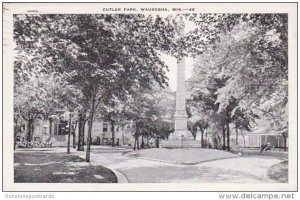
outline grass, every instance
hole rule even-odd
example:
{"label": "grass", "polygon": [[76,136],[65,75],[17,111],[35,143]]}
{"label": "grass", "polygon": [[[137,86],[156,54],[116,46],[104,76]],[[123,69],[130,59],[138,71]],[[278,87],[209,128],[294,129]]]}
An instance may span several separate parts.
{"label": "grass", "polygon": [[183,164],[197,164],[203,162],[211,161],[221,159],[229,158],[233,158],[240,157],[236,154],[214,149],[194,148],[173,149],[159,148],[154,148],[152,149],[147,149],[128,153],[127,155],[134,157],[146,158],[151,159],[159,160],[167,162],[171,162]]}
{"label": "grass", "polygon": [[37,151],[32,152],[14,152],[14,179],[15,183],[116,183],[117,179],[116,175],[109,169],[99,165],[95,166],[85,162],[85,160],[75,155],[69,155],[62,153],[48,153]]}
{"label": "grass", "polygon": [[287,183],[288,181],[288,161],[285,161],[278,164],[271,166],[269,170],[268,171],[268,176],[272,179],[282,183]]}

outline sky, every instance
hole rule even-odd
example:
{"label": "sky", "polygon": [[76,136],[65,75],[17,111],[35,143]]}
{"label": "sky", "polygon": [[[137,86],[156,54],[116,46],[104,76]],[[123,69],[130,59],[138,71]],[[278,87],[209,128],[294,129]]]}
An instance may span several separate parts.
{"label": "sky", "polygon": [[[169,84],[170,88],[174,91],[176,91],[176,87],[177,85],[176,81],[177,75],[177,63],[176,58],[162,53],[161,58],[165,63],[168,67],[169,68],[169,72],[167,72],[167,76],[169,79]],[[187,57],[185,61],[186,61],[186,67],[185,71],[186,76],[186,80],[191,77],[192,73],[193,65],[193,58],[189,57]]]}
{"label": "sky", "polygon": [[[167,72],[167,76],[169,79],[169,84],[170,88],[174,91],[176,91],[176,86],[177,86],[176,82],[177,74],[177,62],[175,57],[170,56],[166,54],[161,53],[161,58],[169,68],[169,72]],[[191,77],[193,68],[193,62],[194,62],[193,58],[189,57],[187,57],[185,58],[186,68],[186,80]],[[184,32],[186,33],[196,28],[194,23],[186,20],[184,20],[185,25]]]}

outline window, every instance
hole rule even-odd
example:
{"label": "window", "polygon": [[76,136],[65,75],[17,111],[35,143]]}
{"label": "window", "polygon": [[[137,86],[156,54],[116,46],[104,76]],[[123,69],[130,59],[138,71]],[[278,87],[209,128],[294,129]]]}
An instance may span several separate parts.
{"label": "window", "polygon": [[103,123],[103,132],[107,132],[108,130],[108,123]]}

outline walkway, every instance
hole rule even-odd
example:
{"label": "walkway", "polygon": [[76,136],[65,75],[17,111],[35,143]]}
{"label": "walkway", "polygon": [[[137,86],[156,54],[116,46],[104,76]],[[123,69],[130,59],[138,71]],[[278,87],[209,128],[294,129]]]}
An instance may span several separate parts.
{"label": "walkway", "polygon": [[[252,183],[275,182],[267,176],[267,169],[274,164],[282,162],[282,160],[276,158],[261,156],[252,157],[254,156],[223,159],[201,163],[194,165],[185,165],[168,163],[125,156],[122,154],[131,150],[119,148],[114,149],[109,147],[104,148],[94,147],[92,150],[91,158],[92,164],[100,164],[119,172],[124,175],[129,183],[196,183],[194,182],[203,183],[209,182],[214,183]],[[83,153],[81,156],[85,156]]]}

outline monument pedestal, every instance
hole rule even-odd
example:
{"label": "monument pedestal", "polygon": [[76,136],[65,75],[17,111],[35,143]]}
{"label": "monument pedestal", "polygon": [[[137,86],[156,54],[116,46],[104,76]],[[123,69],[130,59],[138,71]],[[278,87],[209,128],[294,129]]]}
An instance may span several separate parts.
{"label": "monument pedestal", "polygon": [[176,131],[173,133],[171,133],[168,139],[168,141],[193,141],[194,139],[194,137],[193,137],[191,132],[189,131]]}
{"label": "monument pedestal", "polygon": [[194,140],[194,137],[193,137],[191,132],[189,131],[176,131],[170,135],[168,139],[161,142],[161,147],[166,148],[201,148],[201,141],[197,140]]}
{"label": "monument pedestal", "polygon": [[161,147],[166,148],[201,148],[201,141],[197,140],[194,140],[194,138],[191,132],[189,131],[176,131],[170,135],[168,139],[161,142]]}

